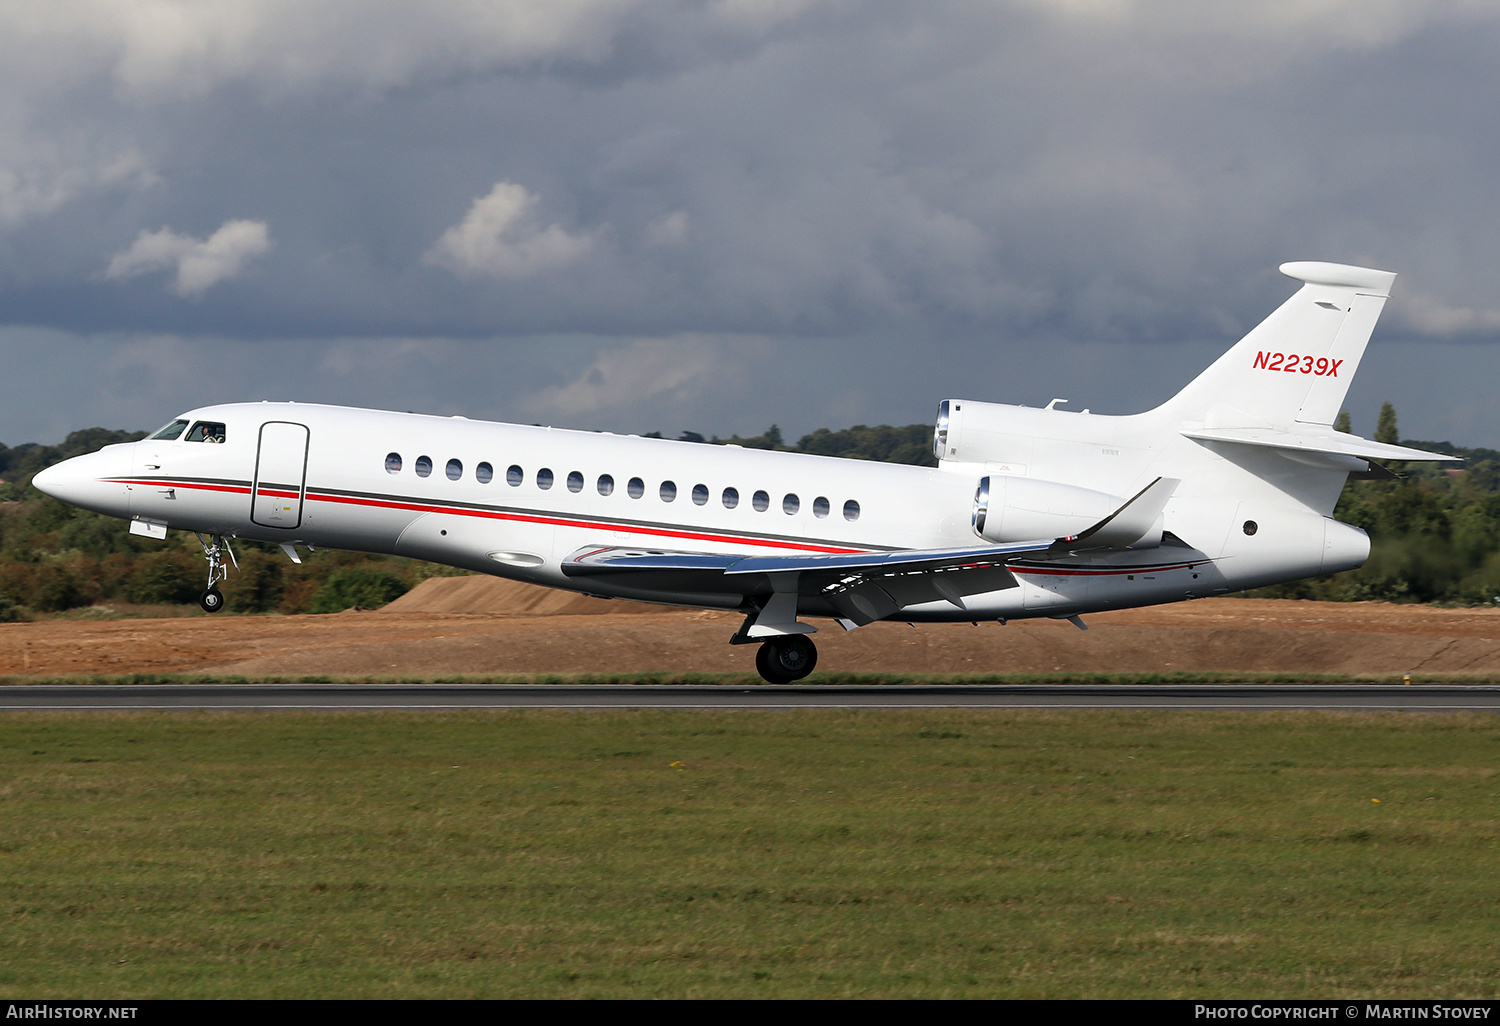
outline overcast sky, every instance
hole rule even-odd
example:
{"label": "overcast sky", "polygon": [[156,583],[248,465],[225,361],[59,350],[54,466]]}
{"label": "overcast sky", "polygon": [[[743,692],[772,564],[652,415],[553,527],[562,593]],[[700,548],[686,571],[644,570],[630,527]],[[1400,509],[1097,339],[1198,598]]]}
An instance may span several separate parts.
{"label": "overcast sky", "polygon": [[1275,267],[1295,258],[1368,264],[1401,274],[1349,399],[1357,430],[1370,434],[1381,400],[1395,401],[1404,436],[1500,447],[1500,191],[1500,2],[1405,0],[969,0],[420,0],[79,0],[63,5],[0,1],[0,442],[56,441],[80,426],[153,428],[189,406],[244,399],[298,399],[610,430],[755,434],[776,421],[791,438],[819,426],[927,421],[945,396],[1134,413],[1166,398],[1296,289]]}

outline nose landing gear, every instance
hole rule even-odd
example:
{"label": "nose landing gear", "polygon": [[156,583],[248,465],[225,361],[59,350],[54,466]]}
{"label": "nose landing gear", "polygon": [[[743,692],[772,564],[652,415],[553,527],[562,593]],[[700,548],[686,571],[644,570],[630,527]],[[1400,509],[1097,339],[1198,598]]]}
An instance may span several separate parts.
{"label": "nose landing gear", "polygon": [[199,597],[200,606],[207,612],[213,613],[223,609],[224,598],[217,585],[227,578],[228,572],[222,557],[227,554],[230,563],[238,570],[237,561],[230,547],[222,535],[213,535],[208,539],[195,532],[209,565],[207,587]]}
{"label": "nose landing gear", "polygon": [[817,660],[816,646],[804,635],[785,635],[772,638],[761,645],[756,654],[756,669],[764,679],[771,684],[785,684],[804,678],[814,670]]}

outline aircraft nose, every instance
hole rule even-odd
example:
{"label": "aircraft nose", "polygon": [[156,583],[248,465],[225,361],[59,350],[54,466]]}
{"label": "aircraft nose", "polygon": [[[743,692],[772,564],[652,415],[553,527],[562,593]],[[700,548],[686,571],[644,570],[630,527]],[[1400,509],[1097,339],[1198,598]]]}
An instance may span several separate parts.
{"label": "aircraft nose", "polygon": [[71,458],[41,471],[33,477],[32,484],[45,494],[66,503],[113,516],[128,516],[128,497],[122,482],[106,480],[111,476],[118,476],[118,454],[102,451]]}
{"label": "aircraft nose", "polygon": [[58,472],[62,464],[58,464],[44,469],[33,476],[32,483],[37,489],[54,498],[58,497],[54,491],[58,486],[63,475]]}
{"label": "aircraft nose", "polygon": [[79,475],[76,467],[70,466],[78,461],[76,457],[44,469],[32,477],[32,485],[47,495],[65,502],[73,502],[71,496],[76,495]]}

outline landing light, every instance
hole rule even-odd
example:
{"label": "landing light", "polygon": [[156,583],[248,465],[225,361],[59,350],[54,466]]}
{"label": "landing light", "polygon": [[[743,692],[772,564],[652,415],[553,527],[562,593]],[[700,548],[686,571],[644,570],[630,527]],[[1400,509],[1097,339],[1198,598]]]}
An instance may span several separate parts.
{"label": "landing light", "polygon": [[497,551],[488,553],[488,557],[503,564],[520,567],[534,567],[542,565],[544,558],[537,554],[522,552]]}

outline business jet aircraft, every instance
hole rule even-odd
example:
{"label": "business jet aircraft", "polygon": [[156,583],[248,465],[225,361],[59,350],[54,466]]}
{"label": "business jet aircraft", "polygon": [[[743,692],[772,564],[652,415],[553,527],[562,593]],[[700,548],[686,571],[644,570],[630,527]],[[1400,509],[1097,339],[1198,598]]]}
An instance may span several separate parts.
{"label": "business jet aircraft", "polygon": [[955,399],[941,402],[935,432],[936,469],[597,433],[317,405],[265,402],[204,407],[184,413],[150,437],[69,460],[37,474],[34,485],[62,501],[129,520],[132,533],[160,539],[171,527],[197,532],[209,564],[203,608],[220,609],[231,537],[276,542],[296,561],[298,545],[389,553],[601,596],[741,611],[746,618],[730,643],[760,643],[756,666],[766,680],[783,684],[810,674],[817,658],[805,617],[836,619],[848,631],[875,621],[972,621],[1051,616],[1083,626],[1080,614],[1219,594],[1360,567],[1370,552],[1366,534],[1330,517],[1347,476],[1391,476],[1376,462],[1454,459],[1334,431],[1332,426],[1396,275],[1331,263],[1297,262],[1280,267],[1303,287],[1168,402],[1146,413],[1118,416],[1022,407]]}

